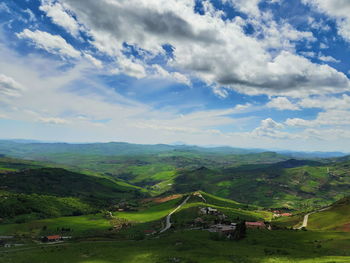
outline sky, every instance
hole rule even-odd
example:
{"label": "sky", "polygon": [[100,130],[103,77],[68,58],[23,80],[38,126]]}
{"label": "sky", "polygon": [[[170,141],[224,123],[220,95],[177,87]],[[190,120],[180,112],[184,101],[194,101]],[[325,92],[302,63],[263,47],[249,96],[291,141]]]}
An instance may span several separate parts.
{"label": "sky", "polygon": [[201,145],[225,145],[244,148],[282,149],[306,151],[337,151],[350,152],[350,1],[340,0],[98,0],[1,0],[0,5],[0,139],[29,139],[72,142],[97,142],[120,141],[149,144],[162,143],[181,143]]}

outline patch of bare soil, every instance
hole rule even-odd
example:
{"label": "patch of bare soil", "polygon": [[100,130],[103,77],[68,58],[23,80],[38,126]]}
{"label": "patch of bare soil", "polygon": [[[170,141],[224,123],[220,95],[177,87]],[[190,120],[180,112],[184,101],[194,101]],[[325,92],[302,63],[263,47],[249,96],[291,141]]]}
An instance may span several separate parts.
{"label": "patch of bare soil", "polygon": [[148,198],[143,200],[144,203],[150,202],[159,203],[163,203],[171,200],[176,199],[180,197],[182,197],[182,195],[180,194],[173,194],[175,195],[171,195],[166,197]]}

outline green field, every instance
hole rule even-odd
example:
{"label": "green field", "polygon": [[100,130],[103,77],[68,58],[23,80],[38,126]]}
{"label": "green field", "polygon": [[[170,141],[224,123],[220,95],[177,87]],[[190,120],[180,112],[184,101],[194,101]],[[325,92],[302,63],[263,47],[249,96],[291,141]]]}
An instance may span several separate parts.
{"label": "green field", "polygon": [[309,220],[308,229],[317,230],[324,230],[328,231],[330,230],[341,231],[345,231],[350,232],[350,198],[344,198],[334,204],[331,208],[324,211],[318,212],[310,215]]}
{"label": "green field", "polygon": [[[9,155],[29,159],[23,160],[0,156],[0,236],[15,236],[11,240],[0,241],[24,246],[9,248],[0,247],[0,263],[30,263],[63,262],[72,263],[155,262],[193,262],[276,262],[350,262],[350,200],[342,197],[350,195],[350,163],[347,158],[324,160],[295,160],[272,152],[252,152],[229,148],[201,148],[193,146],[176,146],[159,145],[147,146],[116,143],[81,145],[55,144],[8,144],[0,141],[0,150],[7,148]],[[205,230],[214,224],[221,223],[227,224],[244,221],[263,221],[272,227],[272,231],[248,229],[246,237],[239,241],[233,241]],[[67,241],[57,244],[38,244],[42,236],[59,235],[72,237]],[[306,230],[292,230],[300,225],[305,214],[330,205],[330,209],[312,214]],[[190,195],[188,201],[171,216],[171,228],[160,235],[160,230],[164,228],[166,216],[182,203]],[[273,210],[292,212],[294,216],[273,218]],[[199,210],[204,207],[211,207],[219,211],[213,214],[204,214]]]}
{"label": "green field", "polygon": [[61,228],[69,228],[72,230],[65,234],[76,237],[89,236],[98,236],[106,233],[111,226],[110,222],[104,218],[100,213],[95,215],[74,216],[68,217],[61,217],[49,219],[37,220],[32,221],[27,223],[17,224],[8,224],[0,225],[0,235],[14,235],[20,237],[29,237],[38,238],[41,236],[46,235],[61,234]]}
{"label": "green field", "polygon": [[230,263],[234,262],[269,263],[288,262],[315,263],[346,262],[350,262],[350,253],[348,249],[350,242],[350,236],[340,233],[327,233],[296,231],[252,231],[247,232],[247,238],[239,242],[231,241],[216,241],[211,239],[209,233],[205,231],[181,231],[164,235],[159,238],[152,238],[139,241],[125,241],[93,242],[89,241],[76,243],[69,243],[47,247],[40,246],[21,251],[14,251],[7,253],[0,253],[0,262],[17,263],[27,263],[31,262],[42,263],[52,262],[87,263],[102,263],[123,262],[127,263],[182,262],[194,263],[211,262]]}

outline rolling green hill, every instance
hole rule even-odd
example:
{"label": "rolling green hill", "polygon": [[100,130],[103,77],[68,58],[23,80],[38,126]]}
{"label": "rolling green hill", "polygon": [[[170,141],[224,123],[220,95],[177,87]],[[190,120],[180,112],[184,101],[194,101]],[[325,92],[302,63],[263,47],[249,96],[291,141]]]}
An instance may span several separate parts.
{"label": "rolling green hill", "polygon": [[306,210],[316,207],[322,207],[328,205],[341,198],[350,194],[350,175],[349,162],[339,163],[330,163],[326,164],[312,161],[287,160],[287,161],[270,164],[253,164],[221,169],[220,168],[214,169],[203,167],[196,169],[179,171],[176,177],[172,188],[174,192],[183,192],[192,191],[198,189],[245,203],[254,204],[267,207],[281,207]]}
{"label": "rolling green hill", "polygon": [[[143,235],[144,230],[150,230],[159,231],[165,223],[165,217],[181,203],[188,194],[157,198],[151,198],[145,199],[132,209],[134,211],[116,211],[112,212],[113,217],[106,216],[102,213],[96,213],[88,215],[79,215],[67,217],[58,217],[46,219],[39,219],[27,216],[26,221],[22,222],[19,219],[16,223],[4,224],[0,224],[0,235],[17,235],[34,236],[38,237],[47,234],[58,234],[57,229],[69,228],[74,230],[69,234],[76,238],[101,235],[108,237],[112,236],[122,238],[129,238],[136,235]],[[188,203],[175,213],[171,219],[175,229],[190,228],[198,214],[201,207],[211,207],[217,209],[228,217],[228,219],[234,221],[238,218],[241,220],[271,220],[272,213],[264,211],[260,208],[255,206],[251,206],[205,193],[206,192],[200,192],[207,202],[192,195]],[[114,221],[119,219],[124,219],[131,223],[130,227],[123,229],[119,232],[111,231]],[[49,211],[63,209],[59,204],[64,202],[65,198],[57,198],[52,200],[53,203],[41,204]],[[68,206],[63,212],[75,207]],[[46,202],[46,198],[40,197],[42,202]]]}
{"label": "rolling green hill", "polygon": [[319,212],[313,214],[309,216],[308,226],[307,228],[311,230],[324,230],[328,231],[330,230],[350,232],[350,197],[346,197],[338,201],[332,205],[329,209]]}
{"label": "rolling green hill", "polygon": [[239,241],[233,241],[213,238],[212,234],[205,230],[192,230],[193,221],[198,215],[199,208],[205,206],[216,208],[234,220],[238,218],[249,220],[266,220],[271,216],[270,212],[265,212],[254,206],[250,206],[202,192],[203,199],[195,196],[190,198],[188,204],[174,214],[172,218],[175,227],[162,234],[144,235],[145,231],[159,230],[162,226],[166,215],[171,211],[183,200],[184,196],[178,196],[159,198],[147,198],[135,211],[113,212],[114,218],[122,218],[131,223],[127,228],[117,231],[113,230],[113,219],[108,219],[102,214],[55,218],[34,221],[22,224],[0,224],[0,235],[15,235],[22,242],[40,237],[42,235],[59,234],[72,236],[71,241],[58,244],[35,244],[30,242],[19,248],[0,248],[0,262],[14,262],[18,263],[35,262],[41,263],[52,262],[65,262],[82,263],[143,262],[185,262],[189,263],[204,262],[219,262],[226,263],[239,262],[252,263],[275,262],[289,263],[293,262],[312,263],[349,262],[350,256],[348,249],[350,242],[349,233],[333,232],[281,230],[272,231],[248,229],[246,238]]}
{"label": "rolling green hill", "polygon": [[129,198],[139,192],[137,188],[132,187],[119,184],[111,179],[76,173],[60,168],[39,168],[37,169],[28,169],[21,171],[12,173],[8,173],[0,175],[0,188],[8,191],[17,193],[34,194],[32,193],[65,197],[76,197],[85,200],[91,200],[95,202],[106,202],[110,199],[115,198]]}
{"label": "rolling green hill", "polygon": [[131,202],[147,195],[147,191],[119,180],[106,177],[83,174],[74,172],[61,168],[45,167],[46,164],[3,157],[0,161],[0,214],[3,222],[25,222],[39,218],[79,215],[95,212],[100,209],[107,208],[126,200]]}

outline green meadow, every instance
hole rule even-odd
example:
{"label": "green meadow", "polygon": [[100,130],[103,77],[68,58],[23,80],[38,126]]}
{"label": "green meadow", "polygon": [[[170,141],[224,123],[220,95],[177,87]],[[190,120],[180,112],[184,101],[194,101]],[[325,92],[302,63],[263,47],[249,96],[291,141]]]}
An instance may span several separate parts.
{"label": "green meadow", "polygon": [[27,251],[14,248],[5,253],[0,253],[0,262],[17,263],[27,263],[31,262],[42,263],[52,262],[87,263],[110,263],[119,262],[131,263],[177,262],[200,263],[213,262],[230,263],[235,262],[268,263],[289,262],[312,263],[350,262],[350,253],[348,249],[350,242],[350,236],[342,233],[330,233],[295,231],[277,231],[249,230],[245,239],[241,241],[222,241],[212,240],[209,232],[192,230],[193,231],[179,231],[166,234],[156,238],[152,238],[136,241],[90,241],[47,246],[38,246],[30,247]]}

